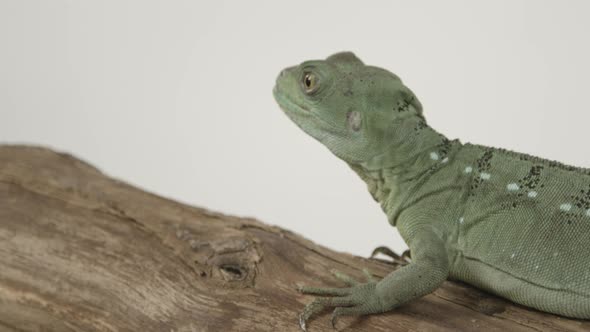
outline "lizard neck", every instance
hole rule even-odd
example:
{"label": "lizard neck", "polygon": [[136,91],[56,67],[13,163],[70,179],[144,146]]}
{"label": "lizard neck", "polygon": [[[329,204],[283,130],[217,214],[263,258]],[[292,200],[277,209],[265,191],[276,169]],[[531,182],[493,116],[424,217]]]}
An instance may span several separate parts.
{"label": "lizard neck", "polygon": [[400,133],[398,141],[393,143],[388,150],[366,162],[349,165],[367,185],[369,191],[375,200],[380,203],[383,210],[387,215],[391,224],[395,226],[397,216],[408,198],[425,177],[447,164],[452,154],[460,144],[458,140],[451,141],[430,127],[421,119],[417,119],[415,126],[403,126],[410,129]]}

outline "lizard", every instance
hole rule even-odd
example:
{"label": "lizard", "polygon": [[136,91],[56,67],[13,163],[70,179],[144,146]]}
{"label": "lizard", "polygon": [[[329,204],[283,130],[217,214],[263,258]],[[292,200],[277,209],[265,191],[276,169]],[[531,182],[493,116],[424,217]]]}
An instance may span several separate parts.
{"label": "lizard", "polygon": [[325,309],[334,308],[331,319],[333,327],[341,315],[359,316],[386,312],[434,291],[447,279],[462,281],[527,307],[568,317],[590,319],[590,169],[572,166],[523,153],[448,139],[427,124],[420,101],[398,76],[382,68],[366,65],[351,52],[340,52],[321,60],[311,60],[282,70],[276,79],[273,95],[281,109],[298,127],[321,143],[342,160],[365,182],[371,195],[380,205],[390,224],[398,230],[411,251],[411,262],[376,281],[367,271],[368,280],[362,282],[336,270],[335,276],[346,283],[344,288],[299,287],[300,292],[317,296],[303,310],[299,317],[300,327],[305,331],[309,319]]}

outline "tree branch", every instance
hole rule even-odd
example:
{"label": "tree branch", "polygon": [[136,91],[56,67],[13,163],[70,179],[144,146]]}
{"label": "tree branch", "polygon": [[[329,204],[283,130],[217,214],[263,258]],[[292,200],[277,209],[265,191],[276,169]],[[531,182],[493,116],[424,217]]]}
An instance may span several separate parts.
{"label": "tree branch", "polygon": [[[334,268],[360,278],[364,266],[379,278],[397,268],[395,264],[338,253],[313,243],[294,233],[247,218],[232,217],[185,205],[148,193],[106,176],[93,167],[71,156],[36,147],[0,146],[0,331],[298,331],[297,315],[312,298],[298,293],[295,288],[296,283],[323,286],[341,286],[328,271]],[[389,313],[363,318],[343,318],[339,324],[341,330],[400,331],[414,330],[425,331],[490,330],[502,331],[589,330],[590,323],[568,319],[527,309],[459,283],[447,282],[434,293]],[[310,331],[332,331],[328,313],[310,320]]]}

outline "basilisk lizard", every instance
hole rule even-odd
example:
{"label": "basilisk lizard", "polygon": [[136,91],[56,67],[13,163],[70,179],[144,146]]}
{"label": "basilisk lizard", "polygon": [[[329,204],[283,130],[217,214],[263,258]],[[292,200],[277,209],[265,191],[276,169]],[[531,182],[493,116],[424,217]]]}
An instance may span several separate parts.
{"label": "basilisk lizard", "polygon": [[396,75],[381,68],[365,65],[351,52],[333,54],[325,60],[308,61],[282,71],[276,81],[274,97],[287,116],[305,132],[315,138],[346,163],[365,181],[374,199],[379,202],[390,223],[397,228],[411,250],[412,262],[378,281],[370,278],[365,282],[358,282],[340,272],[335,275],[348,284],[346,288],[325,288],[301,287],[301,293],[322,295],[306,306],[299,319],[304,331],[308,318],[327,307],[334,307],[332,323],[341,315],[363,315],[385,312],[434,291],[448,278],[462,281],[526,306],[569,317],[590,318],[590,169],[575,167],[525,154],[448,139],[427,124],[420,103],[414,94]]}

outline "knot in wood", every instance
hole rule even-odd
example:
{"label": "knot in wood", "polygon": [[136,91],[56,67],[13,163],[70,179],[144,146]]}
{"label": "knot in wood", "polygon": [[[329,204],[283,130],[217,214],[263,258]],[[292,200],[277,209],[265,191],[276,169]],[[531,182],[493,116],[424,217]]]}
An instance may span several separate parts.
{"label": "knot in wood", "polygon": [[254,286],[257,272],[257,264],[261,261],[261,256],[254,241],[243,237],[231,237],[233,238],[221,239],[210,243],[213,254],[207,259],[207,264],[213,268],[213,276],[221,279],[226,286],[241,288]]}

